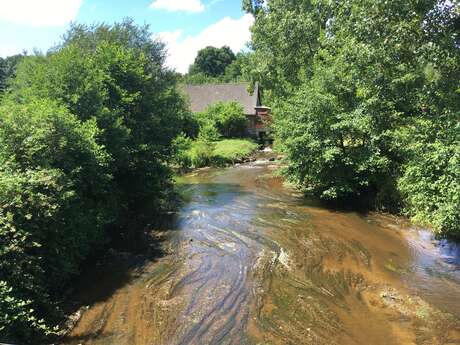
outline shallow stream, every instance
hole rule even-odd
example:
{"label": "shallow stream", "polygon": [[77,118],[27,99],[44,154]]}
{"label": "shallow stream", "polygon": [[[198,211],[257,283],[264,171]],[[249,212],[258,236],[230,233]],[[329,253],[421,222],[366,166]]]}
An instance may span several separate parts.
{"label": "shallow stream", "polygon": [[[460,251],[456,244],[445,241],[436,241],[428,231],[418,229],[401,219],[377,214],[361,215],[357,213],[329,210],[308,202],[273,174],[276,167],[269,162],[255,162],[224,169],[206,169],[183,177],[179,182],[185,202],[173,227],[161,233],[164,253],[161,257],[135,266],[117,286],[89,306],[68,338],[66,344],[168,345],[207,344],[335,344],[339,345],[368,344],[460,344]],[[88,290],[105,288],[113,275],[109,273],[98,277]]]}

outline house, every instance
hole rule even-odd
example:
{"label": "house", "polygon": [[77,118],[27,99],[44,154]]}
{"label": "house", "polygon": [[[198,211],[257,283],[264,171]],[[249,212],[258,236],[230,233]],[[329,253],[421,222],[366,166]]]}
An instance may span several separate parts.
{"label": "house", "polygon": [[228,83],[226,84],[183,85],[183,90],[190,100],[191,108],[192,112],[202,112],[209,106],[219,102],[229,102],[234,101],[240,103],[248,120],[248,134],[256,138],[263,140],[269,131],[268,125],[270,120],[270,108],[262,106],[261,95],[257,82],[252,93],[248,92],[249,83]]}

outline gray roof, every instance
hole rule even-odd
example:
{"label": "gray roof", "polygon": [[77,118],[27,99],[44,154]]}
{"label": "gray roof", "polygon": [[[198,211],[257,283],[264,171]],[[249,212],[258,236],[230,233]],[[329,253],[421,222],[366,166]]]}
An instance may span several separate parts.
{"label": "gray roof", "polygon": [[256,84],[252,95],[248,91],[249,83],[229,83],[227,84],[215,84],[193,85],[186,85],[182,86],[183,91],[189,98],[191,105],[191,110],[194,112],[200,112],[205,110],[210,105],[220,102],[226,102],[235,101],[239,103],[243,106],[245,115],[255,115],[255,107],[260,105],[258,85]]}

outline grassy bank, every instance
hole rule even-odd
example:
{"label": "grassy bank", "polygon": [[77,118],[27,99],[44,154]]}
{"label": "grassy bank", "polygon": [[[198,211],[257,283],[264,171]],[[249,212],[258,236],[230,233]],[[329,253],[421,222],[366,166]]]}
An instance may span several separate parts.
{"label": "grassy bank", "polygon": [[181,170],[185,170],[209,166],[221,166],[234,163],[239,162],[247,158],[258,149],[258,144],[248,139],[224,139],[226,140],[214,141],[207,141],[197,140],[190,143],[186,146],[180,148],[177,156],[178,158],[176,164]]}

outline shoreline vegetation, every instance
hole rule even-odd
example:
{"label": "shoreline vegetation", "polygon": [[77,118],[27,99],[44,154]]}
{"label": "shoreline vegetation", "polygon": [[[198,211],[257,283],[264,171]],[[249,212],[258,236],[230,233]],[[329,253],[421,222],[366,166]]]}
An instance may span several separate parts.
{"label": "shoreline vegetation", "polygon": [[250,74],[263,90],[273,113],[274,140],[278,150],[285,154],[287,165],[285,176],[307,194],[332,203],[350,203],[364,201],[369,208],[407,216],[417,224],[430,225],[439,236],[460,237],[460,30],[460,4],[441,0],[408,2],[400,0],[385,2],[362,0],[339,2],[315,2],[302,0],[285,2],[271,1],[267,4],[257,0],[244,0],[245,10],[254,15],[255,21],[251,29],[254,53],[250,57]]}
{"label": "shoreline vegetation", "polygon": [[198,168],[209,167],[220,167],[250,161],[259,148],[260,145],[249,139],[224,139],[217,141],[202,141],[198,140],[190,142],[188,146],[184,148],[185,150],[178,155],[178,160],[176,163],[175,169],[180,172],[187,172]]}
{"label": "shoreline vegetation", "polygon": [[179,134],[186,131],[192,117],[187,104],[176,87],[176,75],[165,66],[165,48],[163,43],[152,39],[149,26],[138,26],[130,19],[113,25],[85,25],[73,24],[59,45],[45,55],[24,56],[8,82],[7,89],[1,96],[0,119],[0,341],[9,343],[38,344],[50,342],[60,334],[59,326],[65,318],[63,307],[65,292],[91,258],[97,258],[112,243],[124,243],[143,236],[145,227],[173,209],[176,203],[172,170],[173,142]]}

